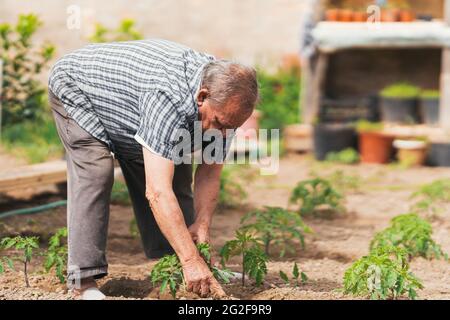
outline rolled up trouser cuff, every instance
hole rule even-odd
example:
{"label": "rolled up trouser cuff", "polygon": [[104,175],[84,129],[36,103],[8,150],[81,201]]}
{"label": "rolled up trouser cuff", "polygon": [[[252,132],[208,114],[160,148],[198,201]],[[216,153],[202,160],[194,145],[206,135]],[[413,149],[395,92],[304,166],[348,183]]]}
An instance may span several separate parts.
{"label": "rolled up trouser cuff", "polygon": [[81,269],[77,268],[69,268],[67,279],[68,286],[75,286],[79,280],[80,280],[93,277],[95,279],[99,279],[107,275],[108,273],[108,266],[104,266],[100,267],[86,268]]}

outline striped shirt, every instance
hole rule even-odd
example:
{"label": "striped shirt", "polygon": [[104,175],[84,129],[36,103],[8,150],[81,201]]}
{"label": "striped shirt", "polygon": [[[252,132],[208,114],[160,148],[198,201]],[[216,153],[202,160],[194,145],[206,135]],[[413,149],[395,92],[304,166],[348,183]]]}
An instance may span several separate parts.
{"label": "striped shirt", "polygon": [[92,44],[67,55],[60,59],[53,68],[49,80],[49,88],[61,101],[70,117],[94,137],[106,143],[115,155],[130,158],[142,156],[142,146],[168,159],[173,159],[173,153],[177,138],[177,129],[187,129],[193,138],[194,123],[198,118],[198,107],[195,99],[200,86],[203,67],[209,62],[215,60],[212,56],[197,52],[184,46],[164,40],[143,40],[127,42]]}

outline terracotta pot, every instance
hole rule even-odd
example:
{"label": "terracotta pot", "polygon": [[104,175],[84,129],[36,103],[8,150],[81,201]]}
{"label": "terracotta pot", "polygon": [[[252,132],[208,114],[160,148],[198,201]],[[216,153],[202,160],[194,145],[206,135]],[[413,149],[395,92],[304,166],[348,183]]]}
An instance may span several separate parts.
{"label": "terracotta pot", "polygon": [[359,132],[359,149],[361,157],[361,162],[368,163],[385,164],[389,162],[392,156],[393,152],[393,145],[394,137],[389,135],[384,134],[379,132]]}
{"label": "terracotta pot", "polygon": [[325,19],[328,21],[339,21],[339,9],[327,9],[325,13]]}
{"label": "terracotta pot", "polygon": [[402,22],[412,22],[416,20],[416,16],[414,12],[411,10],[401,10],[399,14],[399,20]]}
{"label": "terracotta pot", "polygon": [[384,22],[398,22],[399,20],[399,10],[393,9],[385,9],[381,11],[381,21]]}
{"label": "terracotta pot", "polygon": [[409,167],[414,166],[422,166],[425,162],[427,154],[427,146],[426,142],[422,141],[394,140],[394,147],[398,149],[397,158],[401,164]]}
{"label": "terracotta pot", "polygon": [[356,22],[367,22],[368,18],[368,14],[367,13],[362,11],[358,11],[353,13],[353,21]]}
{"label": "terracotta pot", "polygon": [[342,22],[349,22],[353,21],[353,16],[354,12],[352,10],[348,9],[341,9],[339,13],[339,21]]}

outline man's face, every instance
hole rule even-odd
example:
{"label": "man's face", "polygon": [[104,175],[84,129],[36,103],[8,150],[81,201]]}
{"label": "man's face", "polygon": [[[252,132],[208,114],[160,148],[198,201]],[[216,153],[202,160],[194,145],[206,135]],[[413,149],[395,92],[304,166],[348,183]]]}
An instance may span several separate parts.
{"label": "man's face", "polygon": [[242,125],[250,116],[252,112],[243,112],[240,107],[238,99],[230,99],[225,106],[220,107],[216,106],[212,100],[202,98],[201,93],[200,93],[198,98],[199,114],[199,118],[202,122],[202,130],[205,131],[209,129],[216,129],[221,131],[224,137],[226,134],[226,129],[236,129]]}

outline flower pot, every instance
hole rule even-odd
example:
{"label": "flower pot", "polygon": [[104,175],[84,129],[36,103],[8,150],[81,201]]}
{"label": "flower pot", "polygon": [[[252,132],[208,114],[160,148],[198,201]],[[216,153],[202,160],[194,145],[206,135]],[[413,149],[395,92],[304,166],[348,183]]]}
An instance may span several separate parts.
{"label": "flower pot", "polygon": [[440,110],[440,99],[438,98],[421,98],[420,103],[420,112],[423,120],[425,124],[432,126],[435,126],[439,124],[440,118],[439,120]]}
{"label": "flower pot", "polygon": [[339,13],[339,21],[342,22],[349,22],[353,21],[353,11],[349,9],[341,9]]}
{"label": "flower pot", "polygon": [[416,20],[416,16],[414,12],[411,10],[401,10],[399,14],[399,20],[402,22],[412,22]]}
{"label": "flower pot", "polygon": [[384,164],[389,163],[391,159],[393,154],[393,145],[394,137],[390,135],[384,134],[380,132],[360,132],[359,137],[359,142],[360,158],[362,163],[367,163]]}
{"label": "flower pot", "polygon": [[418,104],[416,98],[393,98],[381,97],[381,110],[382,120],[386,122],[408,124],[415,123],[419,123]]}
{"label": "flower pot", "polygon": [[339,21],[339,9],[327,9],[325,13],[325,19],[328,21]]}
{"label": "flower pot", "polygon": [[394,140],[394,147],[398,149],[397,158],[401,164],[408,166],[408,167],[413,166],[421,166],[425,163],[427,151],[427,143],[423,141],[409,140]]}
{"label": "flower pot", "polygon": [[381,22],[397,22],[399,19],[399,10],[393,9],[383,9],[381,12]]}
{"label": "flower pot", "polygon": [[356,22],[367,22],[368,16],[369,15],[365,12],[361,11],[358,11],[353,13],[353,21]]}
{"label": "flower pot", "polygon": [[450,167],[450,142],[446,143],[432,143],[430,146],[427,158],[427,164],[431,166],[440,167]]}
{"label": "flower pot", "polygon": [[313,142],[315,158],[320,161],[325,160],[328,153],[333,152],[338,152],[350,148],[356,149],[357,143],[357,135],[355,130],[353,126],[344,124],[332,124],[322,123],[314,126],[313,135]]}

